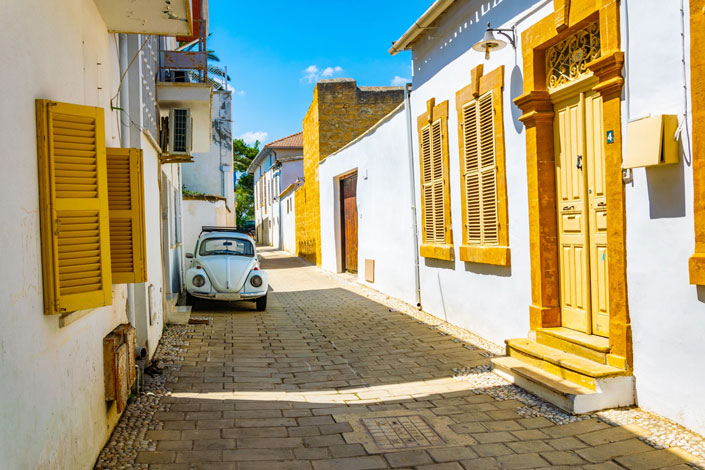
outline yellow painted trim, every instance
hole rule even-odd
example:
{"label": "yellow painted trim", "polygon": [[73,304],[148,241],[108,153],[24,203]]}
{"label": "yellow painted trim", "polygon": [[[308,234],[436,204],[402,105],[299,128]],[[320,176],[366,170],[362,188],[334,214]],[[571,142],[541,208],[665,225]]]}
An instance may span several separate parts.
{"label": "yellow painted trim", "polygon": [[461,261],[467,262],[505,266],[511,266],[511,251],[509,247],[505,246],[490,246],[468,245],[461,245],[459,248],[459,257]]}
{"label": "yellow painted trim", "polygon": [[625,357],[613,354],[607,354],[606,358],[607,360],[607,365],[621,369],[627,369],[627,361]]}
{"label": "yellow painted trim", "polygon": [[[690,284],[705,285],[705,127],[701,124],[693,125],[692,136],[692,156],[695,250],[689,261],[689,276]],[[691,73],[691,99],[692,119],[693,123],[702,123],[705,119],[705,56],[702,52],[702,45],[705,40],[705,2],[701,0],[690,0],[690,27],[691,55],[690,59]]]}
{"label": "yellow painted trim", "polygon": [[454,261],[454,246],[447,244],[429,244],[425,243],[420,245],[420,256],[427,258],[431,258],[449,261]]}
{"label": "yellow painted trim", "polygon": [[530,325],[532,329],[561,326],[555,191],[548,190],[555,187],[553,135],[553,106],[550,95],[546,90],[545,50],[596,19],[600,23],[601,57],[588,65],[598,82],[593,88],[603,99],[603,128],[614,131],[614,144],[605,146],[606,196],[608,206],[611,210],[608,214],[608,268],[610,283],[609,299],[610,317],[610,344],[612,354],[624,357],[628,370],[632,363],[632,343],[627,294],[625,201],[621,170],[621,89],[624,81],[621,75],[624,56],[619,50],[620,41],[619,0],[554,0],[555,11],[522,32],[522,43],[524,94],[514,100],[523,113],[520,119],[526,127],[532,296],[530,310]]}

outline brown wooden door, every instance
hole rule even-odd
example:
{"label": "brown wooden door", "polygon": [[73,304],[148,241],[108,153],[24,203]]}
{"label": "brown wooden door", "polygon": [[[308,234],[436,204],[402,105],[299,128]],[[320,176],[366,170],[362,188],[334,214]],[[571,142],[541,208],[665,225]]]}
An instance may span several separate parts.
{"label": "brown wooden door", "polygon": [[356,194],[357,180],[357,172],[340,180],[340,197],[341,219],[341,231],[343,271],[358,272],[358,231]]}

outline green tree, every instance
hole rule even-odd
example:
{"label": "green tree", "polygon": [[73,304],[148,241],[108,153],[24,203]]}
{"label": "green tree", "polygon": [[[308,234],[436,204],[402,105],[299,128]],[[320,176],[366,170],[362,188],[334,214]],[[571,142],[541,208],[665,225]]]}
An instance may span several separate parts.
{"label": "green tree", "polygon": [[234,139],[233,144],[233,161],[234,171],[238,174],[235,188],[236,208],[236,222],[237,226],[243,226],[245,222],[254,219],[254,198],[253,175],[247,173],[248,167],[259,152],[259,141],[257,141],[251,146],[246,143],[241,139]]}

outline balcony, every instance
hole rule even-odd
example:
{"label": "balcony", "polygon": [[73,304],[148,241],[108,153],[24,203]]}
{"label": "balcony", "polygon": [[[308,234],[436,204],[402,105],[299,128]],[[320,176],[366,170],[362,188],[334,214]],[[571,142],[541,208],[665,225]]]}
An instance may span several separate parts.
{"label": "balcony", "polygon": [[129,33],[150,34],[166,36],[188,36],[198,34],[199,26],[194,27],[192,0],[94,0],[109,32],[114,33]]}

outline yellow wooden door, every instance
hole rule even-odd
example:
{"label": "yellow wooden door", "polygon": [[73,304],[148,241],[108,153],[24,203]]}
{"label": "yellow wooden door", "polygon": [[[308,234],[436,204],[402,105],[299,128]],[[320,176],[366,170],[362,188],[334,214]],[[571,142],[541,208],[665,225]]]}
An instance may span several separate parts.
{"label": "yellow wooden door", "polygon": [[593,334],[604,336],[608,336],[609,332],[607,251],[607,209],[605,189],[604,132],[602,124],[602,100],[600,96],[594,93],[590,93],[585,96],[585,133],[587,189],[590,267],[591,307],[591,325]]}
{"label": "yellow wooden door", "polygon": [[589,317],[590,313],[589,266],[585,188],[585,181],[583,156],[584,150],[584,104],[580,95],[555,105],[554,135],[558,221],[562,325],[566,327],[590,334]]}
{"label": "yellow wooden door", "polygon": [[558,221],[562,326],[589,334],[608,336],[609,319],[608,302],[606,210],[602,116],[602,99],[593,92],[584,92],[555,105],[554,135]]}

